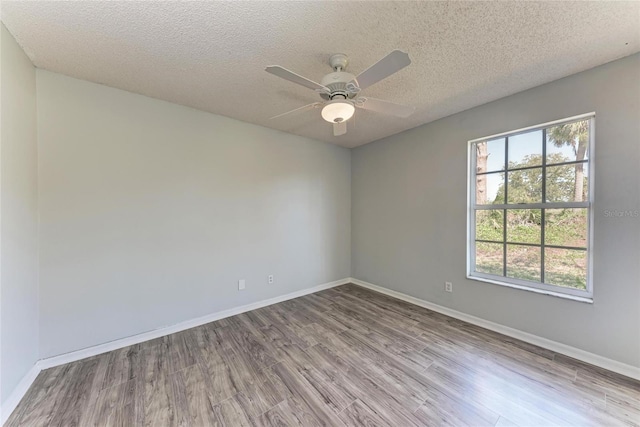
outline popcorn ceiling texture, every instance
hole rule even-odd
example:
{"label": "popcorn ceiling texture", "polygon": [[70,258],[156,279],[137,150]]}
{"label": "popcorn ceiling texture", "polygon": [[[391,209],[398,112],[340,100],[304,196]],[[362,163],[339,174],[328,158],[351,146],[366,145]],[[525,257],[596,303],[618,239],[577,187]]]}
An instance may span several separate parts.
{"label": "popcorn ceiling texture", "polygon": [[[640,51],[640,2],[287,2],[103,2],[23,2],[3,1],[2,20],[37,67],[280,130],[349,147],[361,145],[437,119]],[[265,73],[265,66],[277,64],[317,81],[331,71],[327,62],[330,55],[340,51],[350,56],[348,71],[357,74],[395,48],[407,51],[413,62],[409,67],[362,92],[367,95],[417,107],[416,113],[408,119],[398,119],[359,109],[348,123],[348,134],[334,138],[331,126],[322,120],[318,109],[276,120],[268,120],[272,116],[321,99],[312,91]]]}

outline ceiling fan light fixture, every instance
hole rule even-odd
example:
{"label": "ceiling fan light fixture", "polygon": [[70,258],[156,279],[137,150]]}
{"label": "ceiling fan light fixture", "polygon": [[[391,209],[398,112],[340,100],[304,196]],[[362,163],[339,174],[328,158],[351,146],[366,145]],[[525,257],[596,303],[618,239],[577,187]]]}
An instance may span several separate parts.
{"label": "ceiling fan light fixture", "polygon": [[324,120],[331,123],[339,123],[344,122],[350,119],[353,115],[355,111],[355,108],[352,102],[342,99],[336,99],[328,102],[323,108],[321,113]]}

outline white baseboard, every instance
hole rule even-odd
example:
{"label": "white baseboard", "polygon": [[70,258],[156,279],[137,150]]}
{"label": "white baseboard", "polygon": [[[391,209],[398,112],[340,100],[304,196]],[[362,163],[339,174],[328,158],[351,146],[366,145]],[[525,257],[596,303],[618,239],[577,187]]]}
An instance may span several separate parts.
{"label": "white baseboard", "polygon": [[32,367],[25,375],[2,406],[0,408],[0,426],[4,424],[8,419],[37,377],[41,370],[37,362]]}
{"label": "white baseboard", "polygon": [[264,307],[334,287],[349,283],[349,278],[339,280],[319,285],[272,298],[214,313],[200,317],[184,321],[174,325],[160,328],[147,332],[127,337],[64,354],[43,359],[38,362],[41,369],[46,369],[97,355],[171,334],[182,331],[221,319]]}
{"label": "white baseboard", "polygon": [[415,297],[354,278],[350,278],[350,282],[357,285],[431,310],[502,334],[514,338],[530,343],[573,358],[640,381],[640,368],[617,361],[567,345],[480,318],[423,300]]}
{"label": "white baseboard", "polygon": [[268,299],[188,320],[171,326],[159,328],[154,330],[105,343],[37,361],[17,386],[0,410],[0,425],[4,424],[26,393],[38,375],[42,370],[72,362],[93,356],[178,332],[218,320],[292,299],[338,286],[349,283],[351,279],[347,278],[327,283]]}

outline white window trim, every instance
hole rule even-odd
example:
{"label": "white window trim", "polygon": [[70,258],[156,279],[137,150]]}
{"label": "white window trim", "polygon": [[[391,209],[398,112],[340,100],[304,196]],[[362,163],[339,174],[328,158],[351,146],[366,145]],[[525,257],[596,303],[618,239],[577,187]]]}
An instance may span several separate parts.
{"label": "white window trim", "polygon": [[[595,152],[594,148],[595,134],[595,111],[563,119],[540,124],[475,139],[468,141],[467,150],[468,154],[467,169],[468,178],[467,193],[467,265],[466,278],[512,288],[588,303],[593,303],[593,287],[594,217],[594,166]],[[590,121],[589,132],[588,187],[589,185],[588,202],[560,203],[561,207],[569,207],[574,204],[578,207],[586,207],[588,211],[587,268],[587,290],[584,291],[514,278],[492,275],[474,271],[475,261],[475,230],[476,158],[473,148],[475,143],[542,129],[556,125],[586,119]],[[552,203],[538,203],[527,205],[518,205],[524,207],[538,208],[544,204],[544,208],[554,207]],[[487,208],[497,207],[491,205]]]}

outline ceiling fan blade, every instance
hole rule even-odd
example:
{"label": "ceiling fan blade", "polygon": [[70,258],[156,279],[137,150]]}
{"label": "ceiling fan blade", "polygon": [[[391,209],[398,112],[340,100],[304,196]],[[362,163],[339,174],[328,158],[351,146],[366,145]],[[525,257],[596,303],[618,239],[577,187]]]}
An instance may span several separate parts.
{"label": "ceiling fan blade", "polygon": [[415,111],[415,107],[407,106],[375,98],[365,97],[356,98],[355,106],[361,108],[368,110],[391,115],[403,118],[410,116]]}
{"label": "ceiling fan blade", "polygon": [[270,66],[265,68],[265,71],[284,79],[303,86],[315,90],[320,90],[329,92],[328,88],[318,83],[308,79],[293,72],[282,67],[278,66]]}
{"label": "ceiling fan blade", "polygon": [[322,105],[324,103],[320,102],[314,102],[316,103],[309,104],[295,109],[272,117],[269,119],[274,119],[279,118],[286,115],[298,112],[302,112],[316,108]]}
{"label": "ceiling fan blade", "polygon": [[341,121],[343,122],[335,123],[333,125],[333,132],[334,136],[339,136],[343,135],[347,133],[347,122],[345,121]]}
{"label": "ceiling fan blade", "polygon": [[407,53],[398,50],[394,50],[386,56],[359,74],[356,78],[357,85],[361,90],[374,84],[397,72],[411,63],[411,61]]}

